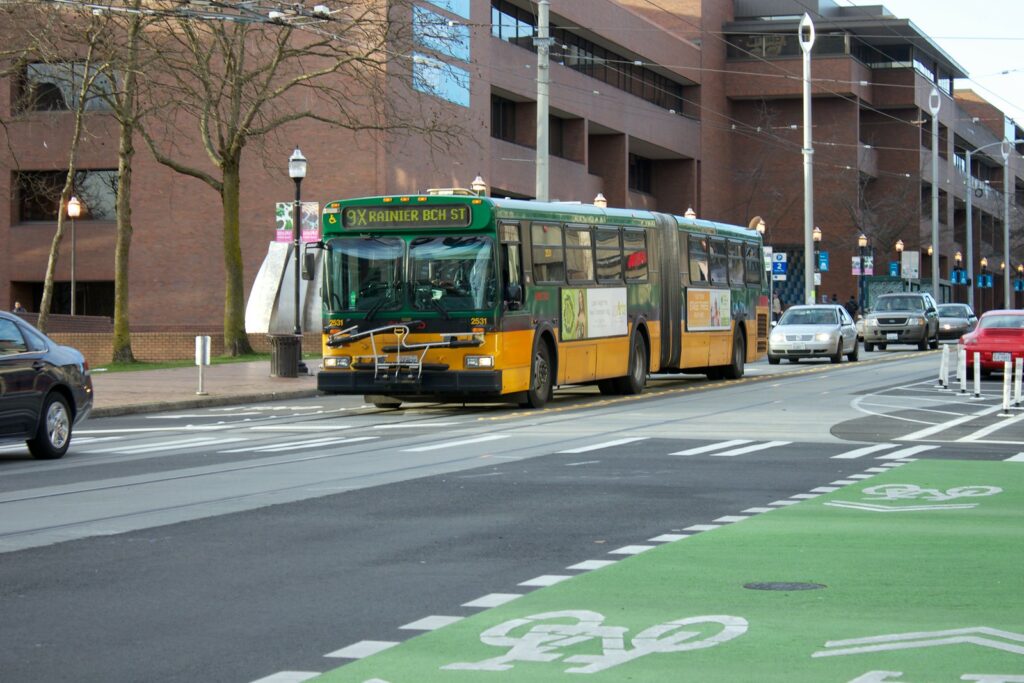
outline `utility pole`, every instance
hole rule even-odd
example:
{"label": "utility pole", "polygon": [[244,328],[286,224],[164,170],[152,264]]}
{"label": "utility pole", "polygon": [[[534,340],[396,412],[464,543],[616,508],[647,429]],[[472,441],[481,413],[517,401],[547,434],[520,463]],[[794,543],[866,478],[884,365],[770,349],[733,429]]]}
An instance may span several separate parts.
{"label": "utility pole", "polygon": [[537,35],[533,41],[537,51],[536,158],[536,201],[549,201],[549,116],[550,48],[551,40],[549,36],[549,0],[538,0],[538,18]]}
{"label": "utility pole", "polygon": [[803,55],[803,144],[804,192],[804,250],[805,304],[815,304],[815,287],[814,276],[815,272],[813,236],[813,154],[811,117],[810,54],[815,38],[814,24],[806,12],[800,22],[798,33],[799,42]]}
{"label": "utility pole", "polygon": [[932,157],[931,220],[933,253],[931,264],[931,274],[933,286],[933,297],[937,303],[941,303],[939,273],[939,256],[940,252],[939,235],[939,218],[938,213],[939,205],[938,168],[939,153],[938,144],[938,116],[941,105],[941,100],[938,90],[933,87],[929,97],[929,107],[932,117],[931,125]]}

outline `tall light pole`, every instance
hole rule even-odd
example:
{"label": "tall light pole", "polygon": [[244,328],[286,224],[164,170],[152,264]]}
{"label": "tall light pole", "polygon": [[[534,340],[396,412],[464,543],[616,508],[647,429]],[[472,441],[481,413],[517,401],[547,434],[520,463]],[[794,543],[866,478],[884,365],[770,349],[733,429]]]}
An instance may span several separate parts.
{"label": "tall light pole", "polygon": [[939,219],[938,212],[939,202],[938,169],[939,152],[938,145],[938,116],[941,105],[941,98],[937,89],[933,87],[929,97],[929,110],[931,114],[932,170],[931,204],[932,242],[936,255],[932,258],[931,268],[933,296],[936,302],[940,302],[939,259]]}
{"label": "tall light pole", "polygon": [[814,284],[813,239],[813,155],[811,117],[810,55],[815,39],[814,25],[808,14],[804,13],[799,25],[798,36],[800,47],[803,53],[803,146],[802,150],[804,174],[804,254],[805,304],[813,304],[815,288]]}
{"label": "tall light pole", "polygon": [[301,210],[301,183],[307,173],[307,161],[297,145],[289,159],[288,166],[289,175],[295,182],[295,198],[293,228],[294,288],[294,327],[293,332],[296,336],[298,367],[302,368],[301,333],[302,335],[300,300],[300,244]]}
{"label": "tall light pole", "polygon": [[905,247],[904,242],[900,238],[895,244],[895,250],[897,254],[897,274],[901,283],[901,291],[905,291],[902,266],[902,257]]}
{"label": "tall light pole", "polygon": [[859,252],[859,279],[858,283],[859,305],[859,310],[864,311],[866,302],[865,291],[865,252],[868,242],[867,236],[862,232],[858,237],[857,241]]}
{"label": "tall light pole", "polygon": [[69,199],[67,206],[67,214],[71,220],[71,247],[70,270],[70,313],[73,317],[76,313],[76,240],[75,219],[81,215],[81,202],[77,197],[73,196]]}
{"label": "tall light pole", "polygon": [[[1011,145],[1008,140],[1004,140],[1001,149],[1004,162],[1003,172],[1004,180],[1004,220],[1003,231],[1004,251],[1003,264],[1010,264],[1010,248],[1009,225],[1010,221],[1009,202],[1011,179],[1009,160]],[[1009,272],[1004,269],[1002,273],[1004,294],[1004,309],[1011,308],[1010,301]]]}
{"label": "tall light pole", "polygon": [[549,201],[549,119],[550,45],[552,40],[549,36],[549,0],[539,0],[537,34],[533,41],[537,51],[536,156],[536,184],[535,193],[537,201]]}

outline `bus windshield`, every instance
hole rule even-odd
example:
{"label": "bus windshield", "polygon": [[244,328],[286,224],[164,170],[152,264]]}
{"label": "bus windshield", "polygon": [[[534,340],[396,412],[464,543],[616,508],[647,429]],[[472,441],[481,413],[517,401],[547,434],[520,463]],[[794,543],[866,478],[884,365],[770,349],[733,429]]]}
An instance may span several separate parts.
{"label": "bus windshield", "polygon": [[370,320],[380,312],[410,308],[417,311],[433,311],[447,318],[450,311],[476,311],[493,309],[497,302],[498,288],[494,264],[492,240],[486,237],[441,235],[410,238],[407,249],[405,239],[397,236],[373,237],[336,237],[326,242],[324,304],[327,311],[343,313],[361,312]]}

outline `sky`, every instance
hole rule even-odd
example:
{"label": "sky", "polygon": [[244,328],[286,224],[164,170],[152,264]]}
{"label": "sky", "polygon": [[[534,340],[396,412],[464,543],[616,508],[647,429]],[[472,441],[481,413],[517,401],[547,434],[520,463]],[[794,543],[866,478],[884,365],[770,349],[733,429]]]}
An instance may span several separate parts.
{"label": "sky", "polygon": [[883,5],[896,17],[909,19],[938,45],[971,76],[969,80],[957,80],[955,87],[971,89],[1002,110],[1018,124],[1024,126],[1024,23],[1021,16],[1024,4],[1021,0],[836,0],[836,4],[843,6]]}

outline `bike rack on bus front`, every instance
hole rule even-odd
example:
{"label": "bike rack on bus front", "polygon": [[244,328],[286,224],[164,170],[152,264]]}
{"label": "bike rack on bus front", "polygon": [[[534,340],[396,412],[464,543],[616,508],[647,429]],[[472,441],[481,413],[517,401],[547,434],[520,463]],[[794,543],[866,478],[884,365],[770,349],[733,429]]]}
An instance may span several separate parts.
{"label": "bike rack on bus front", "polygon": [[[373,356],[374,379],[386,377],[393,371],[396,380],[404,371],[410,379],[419,379],[423,371],[426,353],[433,348],[469,348],[482,346],[484,342],[483,333],[474,332],[438,333],[442,341],[434,342],[405,343],[410,332],[409,325],[417,323],[389,325],[360,332],[354,332],[359,326],[353,326],[330,335],[326,343],[328,347],[337,348],[369,337]],[[394,335],[398,344],[392,345],[382,345],[378,351],[378,337]],[[449,366],[442,364],[433,364],[430,369],[446,370]],[[369,369],[369,364],[353,363],[355,369]],[[402,356],[403,351],[419,352],[418,355]],[[389,358],[389,354],[394,354],[394,359]]]}

